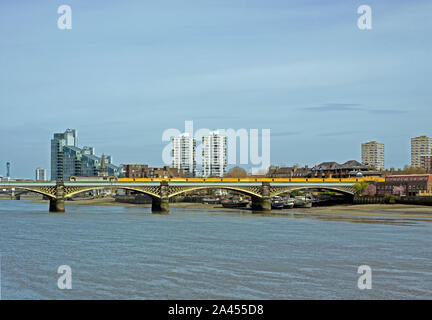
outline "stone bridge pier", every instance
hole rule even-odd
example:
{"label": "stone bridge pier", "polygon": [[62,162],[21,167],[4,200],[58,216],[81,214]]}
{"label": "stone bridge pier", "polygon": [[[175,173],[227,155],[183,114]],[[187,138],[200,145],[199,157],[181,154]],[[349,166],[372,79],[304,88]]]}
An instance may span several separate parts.
{"label": "stone bridge pier", "polygon": [[261,197],[253,196],[252,197],[252,210],[254,211],[267,212],[271,211],[271,206],[270,187],[270,183],[268,182],[262,182],[261,191]]}
{"label": "stone bridge pier", "polygon": [[169,212],[169,189],[168,182],[164,181],[162,181],[160,187],[160,198],[156,197],[152,197],[152,213],[163,214],[168,214]]}
{"label": "stone bridge pier", "polygon": [[50,198],[50,202],[49,211],[52,212],[65,212],[64,185],[63,181],[58,181],[56,182],[55,193],[55,198]]}

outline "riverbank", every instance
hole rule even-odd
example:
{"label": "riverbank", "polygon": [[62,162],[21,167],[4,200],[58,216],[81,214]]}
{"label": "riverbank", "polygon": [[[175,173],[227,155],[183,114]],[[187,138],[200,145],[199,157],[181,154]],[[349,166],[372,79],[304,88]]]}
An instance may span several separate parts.
{"label": "riverbank", "polygon": [[[404,204],[364,204],[360,205],[337,205],[324,207],[298,208],[277,210],[273,210],[272,214],[277,214],[324,215],[358,216],[391,217],[418,218],[432,218],[432,207],[428,206]],[[152,204],[138,204],[117,202],[112,198],[102,198],[100,199],[93,199],[66,201],[66,205],[79,205],[102,206],[142,207],[146,207],[150,208]],[[191,203],[180,202],[178,203],[170,203],[170,208],[184,208],[196,210],[203,209],[214,209],[228,211],[239,211],[250,212],[249,208],[224,208],[219,204],[213,204]],[[41,200],[36,199],[32,200],[26,200],[31,203],[49,203],[45,200]]]}
{"label": "riverbank", "polygon": [[302,210],[303,213],[316,214],[321,214],[361,216],[400,217],[427,218],[432,218],[432,207],[430,206],[415,205],[395,204],[366,204],[362,205],[340,205],[325,207],[314,207]]}

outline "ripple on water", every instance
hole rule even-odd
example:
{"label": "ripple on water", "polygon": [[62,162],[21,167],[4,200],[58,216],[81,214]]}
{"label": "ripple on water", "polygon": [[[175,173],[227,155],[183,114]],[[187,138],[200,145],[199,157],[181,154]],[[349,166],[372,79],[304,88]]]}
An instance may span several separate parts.
{"label": "ripple on water", "polygon": [[[32,204],[14,201],[2,201],[0,211],[0,239],[2,299],[255,299],[364,299],[389,299],[430,298],[432,279],[431,224],[423,219],[410,218],[370,217],[294,214],[264,216],[235,211],[173,209],[171,215],[152,215],[148,208],[68,206],[68,214],[46,214],[46,204]],[[57,267],[63,264],[71,265],[73,275],[73,289],[68,291],[57,290]],[[366,291],[357,290],[357,267],[364,264],[370,265],[373,272],[373,289]]]}

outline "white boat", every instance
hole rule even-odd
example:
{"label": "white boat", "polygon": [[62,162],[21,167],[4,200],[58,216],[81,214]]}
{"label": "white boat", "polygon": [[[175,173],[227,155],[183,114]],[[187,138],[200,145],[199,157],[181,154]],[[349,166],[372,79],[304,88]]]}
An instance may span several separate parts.
{"label": "white boat", "polygon": [[288,208],[290,209],[294,207],[294,201],[296,200],[289,198],[284,198],[284,208]]}
{"label": "white boat", "polygon": [[271,202],[271,207],[274,209],[280,209],[284,208],[284,203],[283,199],[279,196],[274,196],[276,197],[272,197]]}

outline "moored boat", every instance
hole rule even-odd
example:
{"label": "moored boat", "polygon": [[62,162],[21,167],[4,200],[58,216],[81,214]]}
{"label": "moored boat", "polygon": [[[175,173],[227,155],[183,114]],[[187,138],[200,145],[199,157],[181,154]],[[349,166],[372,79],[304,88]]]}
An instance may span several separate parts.
{"label": "moored boat", "polygon": [[271,203],[271,207],[274,209],[280,209],[284,208],[284,201],[281,197],[277,196],[273,197],[272,196]]}
{"label": "moored boat", "polygon": [[290,209],[294,207],[294,201],[295,201],[294,199],[286,198],[284,200],[284,208],[286,208]]}
{"label": "moored boat", "polygon": [[223,199],[221,202],[223,207],[228,208],[239,208],[246,207],[249,203],[249,201],[248,200],[244,200],[240,198],[226,198],[228,199]]}
{"label": "moored boat", "polygon": [[201,200],[203,204],[219,204],[221,202],[219,198],[202,198],[202,200]]}
{"label": "moored boat", "polygon": [[294,203],[294,207],[299,208],[308,208],[312,207],[312,202],[308,200],[296,199],[295,199]]}

